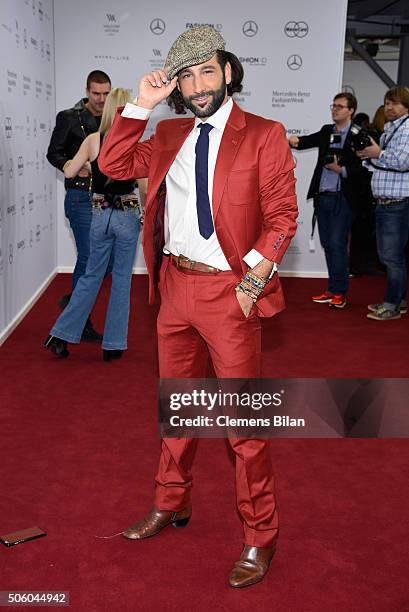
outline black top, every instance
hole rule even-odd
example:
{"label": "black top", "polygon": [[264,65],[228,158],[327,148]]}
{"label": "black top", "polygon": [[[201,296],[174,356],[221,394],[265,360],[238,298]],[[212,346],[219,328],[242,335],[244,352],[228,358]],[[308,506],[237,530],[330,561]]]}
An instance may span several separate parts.
{"label": "black top", "polygon": [[[91,162],[92,174],[92,192],[100,194],[123,195],[131,193],[134,191],[136,183],[134,180],[111,180],[99,170],[98,161],[99,153],[97,158]],[[100,149],[103,141],[103,135],[101,132],[100,137]]]}
{"label": "black top", "polygon": [[[347,175],[345,178],[341,176],[341,190],[351,206],[359,206],[365,203],[372,198],[370,186],[371,178],[371,174],[366,168],[362,166],[362,161],[357,156],[351,145],[351,134],[350,129],[345,140],[344,147],[340,149],[341,155],[340,165],[345,166]],[[327,124],[322,126],[321,131],[305,136],[299,137],[299,143],[298,150],[303,150],[311,148],[318,147],[318,158],[306,199],[314,198],[318,195],[322,171],[325,164],[325,157],[330,141],[330,137],[333,132],[334,124]]]}
{"label": "black top", "polygon": [[[89,101],[85,98],[81,100],[72,108],[61,111],[57,115],[56,124],[52,134],[47,154],[47,158],[50,163],[58,169],[62,171],[64,164],[75,156],[83,141],[88,135],[97,131],[101,121],[101,117],[94,116],[84,105]],[[66,188],[81,188],[87,190],[89,186],[89,179],[82,177],[80,181],[75,177],[72,179],[65,179],[65,184]],[[78,181],[82,186],[77,185]]]}

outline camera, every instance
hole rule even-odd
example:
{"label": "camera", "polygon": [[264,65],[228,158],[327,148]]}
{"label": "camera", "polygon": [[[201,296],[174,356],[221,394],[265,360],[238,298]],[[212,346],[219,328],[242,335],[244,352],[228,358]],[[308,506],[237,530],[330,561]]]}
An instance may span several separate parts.
{"label": "camera", "polygon": [[360,151],[364,149],[372,144],[369,132],[365,129],[356,124],[352,124],[350,131],[352,136],[351,141],[353,146],[356,151]]}
{"label": "camera", "polygon": [[339,145],[341,144],[341,134],[333,133],[330,136],[329,146],[325,153],[324,158],[324,165],[329,164],[334,162],[334,155],[339,155],[342,150]]}

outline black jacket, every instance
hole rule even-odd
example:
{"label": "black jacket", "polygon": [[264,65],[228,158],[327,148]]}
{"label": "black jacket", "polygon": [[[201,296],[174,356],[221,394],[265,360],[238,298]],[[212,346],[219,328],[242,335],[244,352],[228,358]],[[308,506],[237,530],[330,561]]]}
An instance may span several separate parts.
{"label": "black jacket", "polygon": [[[56,120],[56,124],[52,134],[47,154],[47,158],[50,163],[58,169],[62,171],[64,165],[68,160],[73,158],[77,152],[86,136],[98,130],[99,125],[96,119],[85,106],[87,99],[82,99],[72,108],[58,112]],[[88,190],[89,186],[89,179],[79,177],[71,179],[65,179],[65,188],[75,188]]]}
{"label": "black jacket", "polygon": [[[371,178],[371,173],[364,167],[351,146],[351,132],[349,131],[345,140],[344,146],[340,151],[340,156],[339,165],[344,166],[347,174],[345,178],[341,176],[341,190],[352,207],[357,207],[365,204],[372,199],[370,186]],[[327,124],[322,126],[319,132],[304,136],[299,137],[299,141],[298,150],[303,150],[315,147],[318,147],[318,159],[308,191],[307,199],[313,198],[315,199],[319,192],[320,182],[323,168],[325,164],[324,161],[330,142],[330,137],[333,132],[334,124]]]}

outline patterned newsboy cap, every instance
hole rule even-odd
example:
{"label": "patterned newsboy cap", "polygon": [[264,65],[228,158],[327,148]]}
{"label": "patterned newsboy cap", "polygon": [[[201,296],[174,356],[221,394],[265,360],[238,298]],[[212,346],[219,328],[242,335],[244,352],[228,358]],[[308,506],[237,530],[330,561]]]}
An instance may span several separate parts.
{"label": "patterned newsboy cap", "polygon": [[171,47],[166,60],[165,67],[169,77],[171,79],[182,69],[207,61],[219,50],[225,50],[225,42],[220,33],[210,26],[198,26],[189,29],[182,33],[175,41]]}

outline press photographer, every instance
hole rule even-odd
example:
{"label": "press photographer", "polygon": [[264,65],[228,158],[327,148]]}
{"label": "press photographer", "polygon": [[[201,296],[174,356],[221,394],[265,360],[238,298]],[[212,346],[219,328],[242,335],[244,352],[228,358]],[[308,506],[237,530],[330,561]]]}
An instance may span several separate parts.
{"label": "press photographer", "polygon": [[351,129],[353,117],[357,107],[357,100],[352,94],[343,92],[336,95],[330,107],[332,115],[333,123],[323,125],[318,132],[302,137],[293,136],[289,138],[290,147],[302,150],[318,147],[318,158],[306,199],[313,198],[321,245],[324,249],[329,276],[327,290],[311,298],[315,303],[327,303],[334,308],[343,308],[346,304],[346,295],[348,288],[348,237],[354,216],[354,210],[367,198],[370,191],[370,175],[356,155],[352,142],[354,136]]}
{"label": "press photographer", "polygon": [[373,169],[372,188],[376,204],[375,214],[376,218],[376,233],[378,254],[387,271],[387,285],[383,302],[368,305],[368,318],[383,321],[397,319],[407,310],[406,302],[407,280],[405,249],[409,232],[409,88],[397,86],[391,89],[385,94],[384,106],[386,121],[385,130],[381,137],[379,146],[372,137],[369,145],[356,153],[361,160],[367,160]]}

